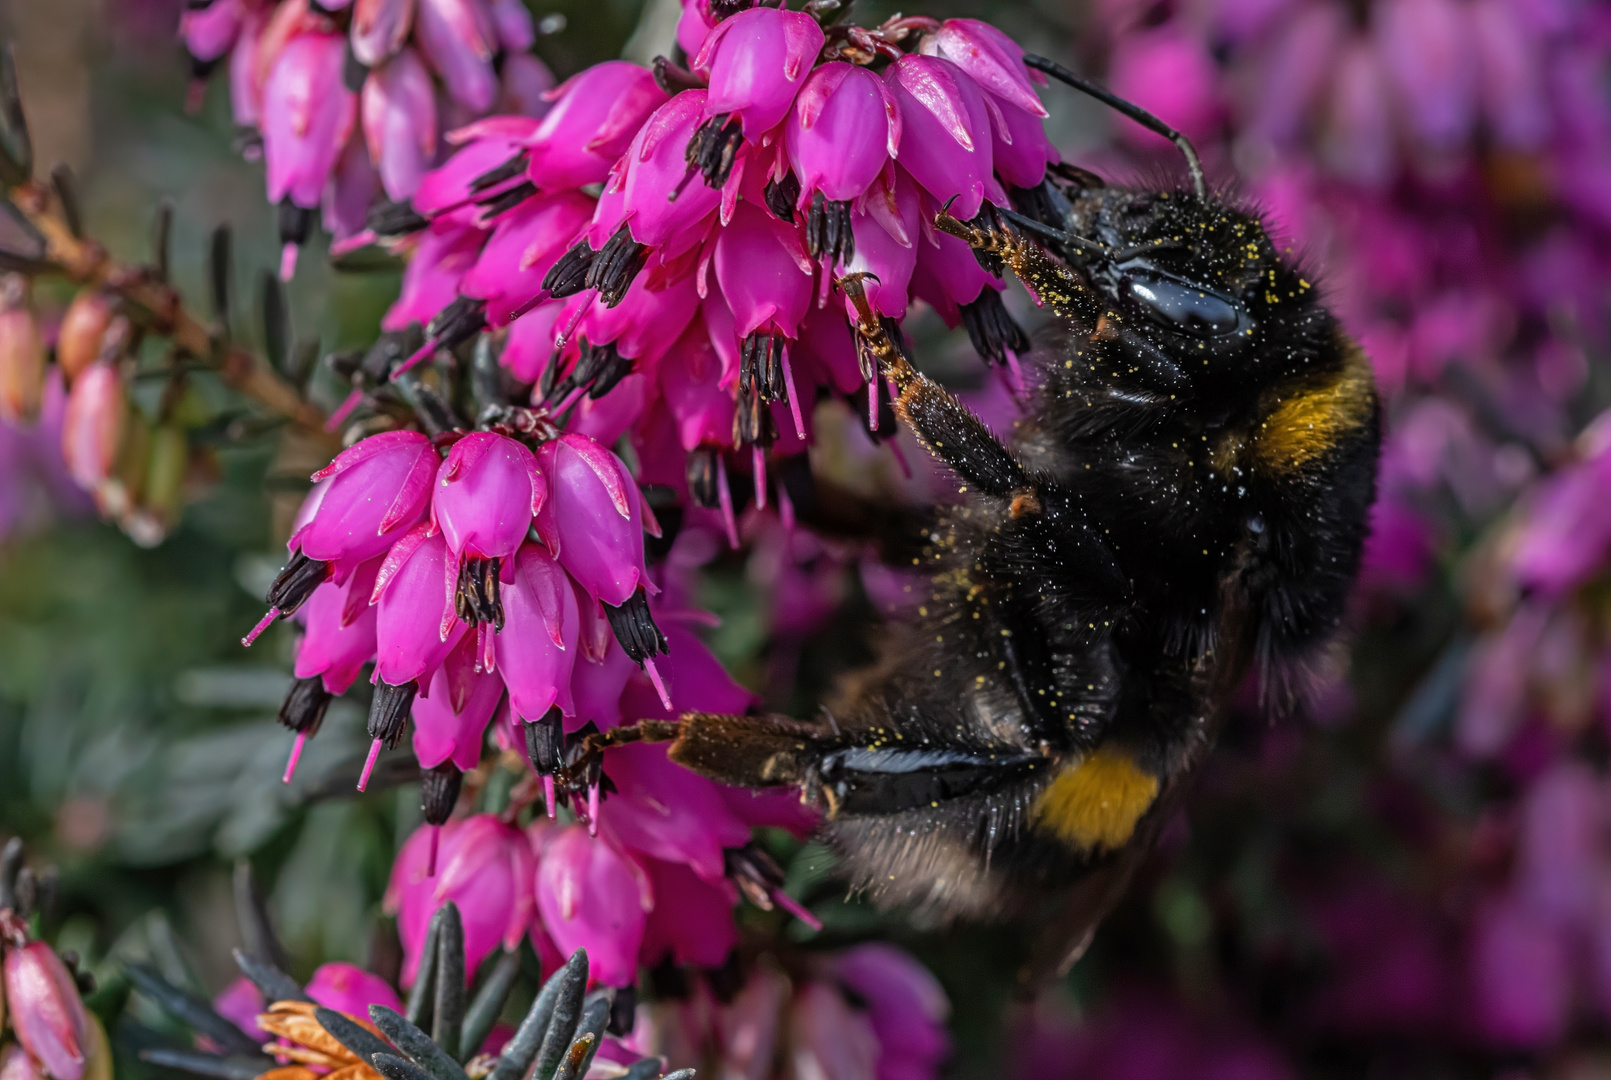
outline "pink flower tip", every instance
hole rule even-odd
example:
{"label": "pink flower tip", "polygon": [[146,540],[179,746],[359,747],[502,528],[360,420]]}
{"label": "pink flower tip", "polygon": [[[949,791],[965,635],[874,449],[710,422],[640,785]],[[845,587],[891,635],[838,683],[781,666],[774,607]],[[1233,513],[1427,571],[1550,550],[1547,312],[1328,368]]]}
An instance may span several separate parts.
{"label": "pink flower tip", "polygon": [[282,779],[282,783],[290,784],[293,778],[308,737],[304,731],[296,734]]}
{"label": "pink flower tip", "polygon": [[663,706],[668,712],[674,709],[668,692],[652,656],[646,656],[643,662],[644,668],[657,692]]}
{"label": "pink flower tip", "polygon": [[357,790],[361,792],[365,791],[378,757],[382,744],[382,739],[376,738],[372,742],[367,758],[357,785]]}
{"label": "pink flower tip", "polygon": [[282,248],[279,275],[281,281],[287,283],[291,282],[295,276],[299,251],[298,245],[294,243],[286,243]]}
{"label": "pink flower tip", "polygon": [[250,632],[241,639],[242,647],[250,647],[255,641],[279,616],[279,608],[271,607],[261,620],[256,624]]}

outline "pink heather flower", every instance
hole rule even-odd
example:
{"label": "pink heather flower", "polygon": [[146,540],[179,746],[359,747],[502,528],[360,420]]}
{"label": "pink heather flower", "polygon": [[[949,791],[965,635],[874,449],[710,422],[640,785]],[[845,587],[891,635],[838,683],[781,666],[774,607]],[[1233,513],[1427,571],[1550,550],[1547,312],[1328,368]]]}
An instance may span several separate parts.
{"label": "pink heather flower", "polygon": [[40,1063],[36,1061],[18,1044],[10,1043],[0,1048],[0,1080],[49,1080]]}
{"label": "pink heather flower", "polygon": [[262,993],[245,975],[236,977],[211,1003],[214,1011],[233,1023],[250,1037],[263,1041],[269,1041],[270,1035],[258,1027],[256,1017],[264,1011],[266,1002]]}
{"label": "pink heather flower", "polygon": [[286,199],[303,208],[316,208],[338,158],[355,124],[357,107],[356,96],[343,83],[346,43],[338,34],[303,33],[285,43],[263,89],[263,133],[269,201],[278,203]]}
{"label": "pink heather flower", "polygon": [[641,867],[603,835],[592,837],[582,826],[566,826],[546,831],[535,878],[536,905],[544,926],[563,955],[586,948],[592,976],[603,985],[630,986],[636,983],[638,957],[648,916],[654,902],[649,879]]}
{"label": "pink heather flower", "polygon": [[600,827],[614,838],[622,849],[640,855],[686,865],[706,880],[719,880],[725,873],[723,850],[744,845],[749,839],[749,827],[727,809],[716,784],[667,760],[665,746],[638,744],[611,750],[604,770],[618,789],[600,807]]}
{"label": "pink heather flower", "polygon": [[624,223],[635,241],[648,246],[663,248],[666,255],[674,255],[702,241],[704,220],[715,212],[722,199],[721,192],[704,185],[688,183],[689,167],[684,150],[705,112],[706,91],[692,90],[683,92],[657,108],[637,132],[631,144],[612,169],[588,235],[590,246],[599,251]]}
{"label": "pink heather flower", "polygon": [[[844,268],[845,273],[870,273],[876,277],[863,282],[869,300],[878,313],[894,318],[903,316],[909,303],[908,288],[916,265],[918,246],[922,241],[922,211],[916,186],[904,169],[897,169],[894,189],[875,187],[866,196],[862,209],[852,215],[851,222],[855,240],[855,255]],[[848,317],[855,318],[854,309],[847,297],[843,302]],[[960,202],[951,209],[959,215],[962,210]],[[981,203],[973,207],[976,214]]]}
{"label": "pink heather flower", "polygon": [[421,177],[431,166],[437,148],[437,120],[435,92],[426,68],[413,49],[403,49],[383,65],[372,70],[364,82],[361,99],[362,127],[370,159],[376,164],[388,198],[404,201],[415,193]]}
{"label": "pink heather flower", "polygon": [[349,963],[329,962],[317,968],[305,988],[309,997],[318,1004],[356,1018],[368,1019],[370,1005],[379,1005],[401,1013],[403,1005],[396,991],[382,978]]}
{"label": "pink heather flower", "polygon": [[665,668],[664,679],[672,704],[668,707],[659,701],[647,678],[638,676],[629,681],[622,696],[620,706],[623,716],[633,720],[674,718],[685,712],[744,713],[755,701],[754,695],[735,682],[722,664],[696,634],[678,621],[669,621],[664,632],[670,647],[667,657],[660,662]]}
{"label": "pink heather flower", "polygon": [[541,189],[555,190],[602,182],[651,112],[667,100],[649,70],[625,61],[606,61],[583,70],[551,92],[555,102],[528,141],[530,162],[526,176]]}
{"label": "pink heather flower", "polygon": [[262,92],[257,73],[257,60],[258,46],[269,19],[266,12],[248,10],[242,19],[236,43],[229,56],[229,78],[232,114],[236,125],[245,128],[256,128],[261,116]]}
{"label": "pink heather flower", "polygon": [[333,695],[342,695],[356,679],[363,665],[374,657],[376,648],[376,610],[369,601],[380,560],[376,559],[354,573],[344,586],[327,580],[317,587],[297,613],[305,622],[306,630],[297,647],[294,675],[300,680],[320,675],[325,689]]}
{"label": "pink heather flower", "polygon": [[496,674],[476,670],[480,654],[475,637],[467,634],[432,676],[427,693],[416,697],[412,707],[413,730],[412,745],[421,768],[432,769],[450,759],[461,772],[470,771],[480,762],[485,732],[504,692],[504,683]]}
{"label": "pink heather flower", "polygon": [[498,46],[495,28],[481,0],[416,0],[415,39],[426,58],[441,77],[450,97],[474,113],[482,113],[491,108],[497,95],[498,85],[492,62]]}
{"label": "pink heather flower", "polygon": [[392,431],[370,436],[345,450],[312,477],[315,483],[329,482],[316,490],[318,500],[309,520],[290,537],[287,547],[311,559],[337,564],[334,573],[339,583],[359,564],[380,555],[424,516],[431,499],[431,482],[440,461],[428,437],[415,431]]}
{"label": "pink heather flower", "polygon": [[383,906],[396,914],[404,955],[402,986],[413,985],[429,921],[440,905],[451,900],[458,905],[465,928],[466,980],[471,980],[482,961],[499,945],[514,949],[526,932],[532,916],[532,852],[522,832],[488,813],[441,825],[436,876],[427,876],[434,826],[421,826],[405,841],[394,863]]}
{"label": "pink heather flower", "polygon": [[686,55],[692,57],[698,55],[706,38],[717,23],[709,10],[709,0],[681,0],[682,11],[676,30],[676,41]]}
{"label": "pink heather flower", "polygon": [[899,151],[902,127],[894,97],[885,82],[867,69],[839,61],[818,66],[809,76],[788,119],[784,136],[789,162],[802,190],[796,208],[804,211],[817,191],[828,201],[850,201],[862,195]]}
{"label": "pink heather flower", "polygon": [[937,230],[924,232],[916,246],[916,260],[911,285],[912,293],[936,309],[948,326],[956,326],[959,320],[958,306],[975,302],[985,288],[1001,289],[1004,283],[982,268],[976,259],[969,261],[961,257],[972,253],[966,242]]}
{"label": "pink heather flower", "polygon": [[879,1046],[877,1080],[915,1080],[933,1076],[948,1053],[950,1042],[945,1026],[950,1010],[947,998],[935,977],[912,957],[892,945],[876,942],[850,948],[834,956],[829,964],[832,976],[866,1003],[867,1016]]}
{"label": "pink heather flower", "polygon": [[925,54],[941,56],[955,64],[970,76],[986,92],[1028,114],[1040,118],[1049,115],[1034,89],[1029,70],[1023,62],[1024,50],[1009,36],[994,26],[978,20],[962,18],[945,20],[938,29],[924,39],[920,49]]}
{"label": "pink heather flower", "polygon": [[440,465],[432,506],[433,524],[441,529],[454,559],[500,559],[513,554],[523,541],[547,494],[547,482],[538,470],[536,458],[526,446],[511,438],[491,432],[474,432],[456,441]]}
{"label": "pink heather flower", "polygon": [[496,29],[499,44],[511,55],[525,54],[535,43],[536,36],[530,12],[521,0],[486,0],[487,13]]}
{"label": "pink heather flower", "polygon": [[1601,882],[1601,853],[1606,834],[1608,802],[1597,773],[1584,764],[1567,760],[1555,763],[1531,784],[1522,801],[1516,877],[1517,894],[1530,909],[1559,926],[1590,926],[1599,913]]}
{"label": "pink heather flower", "polygon": [[1397,92],[1404,116],[1415,135],[1433,151],[1450,150],[1465,140],[1474,124],[1477,107],[1477,56],[1468,9],[1452,0],[1382,0],[1372,21],[1386,71]]}
{"label": "pink heather flower", "polygon": [[121,379],[114,365],[104,360],[92,364],[75,379],[68,397],[62,428],[62,454],[72,478],[84,489],[93,493],[99,492],[111,473],[123,435],[127,405]]}
{"label": "pink heather flower", "polygon": [[401,51],[412,27],[416,0],[355,0],[350,31],[351,46],[356,59],[366,67],[376,68]]}
{"label": "pink heather flower", "polygon": [[244,14],[243,0],[214,0],[209,5],[198,10],[188,8],[180,17],[180,33],[187,51],[197,63],[208,65],[221,59],[229,52],[237,39]]}
{"label": "pink heather flower", "polygon": [[413,208],[426,217],[436,220],[448,215],[459,225],[478,224],[482,209],[469,201],[474,197],[495,195],[521,182],[519,175],[473,192],[470,185],[490,171],[502,166],[518,153],[537,126],[538,120],[523,116],[493,116],[447,133],[446,140],[460,147],[446,161],[422,177],[411,201]]}
{"label": "pink heather flower", "polygon": [[806,984],[794,997],[790,1023],[793,1039],[793,1056],[796,1072],[842,1080],[875,1076],[880,1046],[867,1015],[853,1009],[838,991],[825,983],[815,981]]}
{"label": "pink heather flower", "polygon": [[553,354],[556,322],[570,309],[565,301],[547,301],[537,305],[513,321],[509,328],[499,362],[520,382],[530,384],[538,383]]}
{"label": "pink heather flower", "polygon": [[1333,172],[1343,178],[1367,186],[1380,186],[1391,178],[1396,163],[1393,145],[1393,121],[1378,50],[1369,39],[1358,39],[1345,47],[1338,61],[1328,120],[1321,148],[1325,160]]}
{"label": "pink heather flower", "polygon": [[1475,1025],[1485,1040],[1496,1045],[1521,1048],[1546,1046],[1559,1040],[1569,1019],[1572,959],[1566,940],[1557,929],[1513,899],[1501,898],[1489,901],[1479,913],[1473,929],[1470,983]]}
{"label": "pink heather flower", "polygon": [[993,176],[991,119],[982,93],[969,75],[950,61],[937,57],[906,55],[889,67],[883,75],[899,106],[902,125],[900,164],[940,205],[956,196],[951,213],[964,221],[977,215],[985,200],[1004,205],[1005,198]]}
{"label": "pink heather flower", "polygon": [[48,944],[39,940],[6,949],[3,968],[5,996],[12,1030],[21,1046],[56,1080],[79,1080],[84,1072],[89,1021],[72,976]]}
{"label": "pink heather flower", "polygon": [[[624,689],[638,669],[612,636],[608,624],[600,613],[595,616],[583,616],[584,627],[590,620],[604,633],[604,646],[600,659],[591,658],[584,638],[582,653],[576,662],[571,675],[571,685],[574,703],[574,716],[566,724],[567,729],[579,729],[591,721],[602,730],[616,726],[623,721],[620,703]],[[598,601],[589,596],[577,599],[583,610],[598,607]]]}
{"label": "pink heather flower", "polygon": [[[633,281],[620,303],[612,307],[595,304],[589,305],[577,324],[575,337],[596,346],[610,344],[624,357],[640,361],[638,368],[648,367],[660,358],[681,335],[701,306],[696,279],[691,275],[669,280],[657,280],[654,274],[640,274]],[[571,299],[569,312],[587,305],[586,294]]]}
{"label": "pink heather flower", "polygon": [[376,626],[377,641],[376,678],[393,687],[421,681],[440,666],[467,627],[454,614],[452,592],[455,576],[446,543],[440,534],[428,535],[429,525],[421,524],[393,544],[377,579],[374,595],[378,608]]}
{"label": "pink heather flower", "polygon": [[524,52],[506,53],[501,74],[501,90],[496,112],[538,118],[546,114],[549,107],[548,93],[556,86],[556,80],[552,72],[540,58]]}
{"label": "pink heather flower", "polygon": [[1041,120],[1037,115],[1010,105],[999,105],[996,111],[1001,120],[992,129],[993,164],[998,175],[1009,185],[1019,188],[1034,188],[1044,178],[1047,166],[1060,161],[1060,155],[1046,134]]}
{"label": "pink heather flower", "polygon": [[722,362],[703,318],[694,320],[658,365],[659,389],[664,406],[674,420],[682,449],[690,451],[702,446],[721,446],[730,444],[735,406],[732,394],[721,387]]}
{"label": "pink heather flower", "polygon": [[579,618],[576,596],[564,571],[544,547],[530,541],[522,546],[508,566],[502,596],[506,622],[502,631],[495,636],[496,666],[508,688],[513,714],[527,721],[539,721],[557,704],[564,715],[574,712],[570,686],[578,649]]}
{"label": "pink heather flower", "polygon": [[639,490],[625,466],[611,451],[584,436],[567,433],[544,444],[538,451],[539,464],[550,485],[549,500],[537,517],[537,529],[545,545],[584,589],[607,605],[622,606],[642,584],[647,584]]}
{"label": "pink heather flower", "polygon": [[483,230],[465,227],[450,220],[438,220],[424,231],[404,273],[400,294],[381,320],[381,329],[389,331],[405,329],[412,324],[428,325],[431,319],[456,298],[462,278],[474,265],[487,235]]}
{"label": "pink heather flower", "polygon": [[569,190],[530,197],[497,218],[495,226],[474,264],[458,285],[463,295],[488,301],[486,319],[492,327],[507,325],[542,293],[542,279],[588,225],[594,208],[594,200],[579,192]]}
{"label": "pink heather flower", "polygon": [[333,246],[340,245],[360,235],[367,235],[369,209],[383,194],[381,176],[370,159],[369,152],[361,132],[349,139],[321,201],[321,213],[325,230],[332,235]]}
{"label": "pink heather flower", "polygon": [[647,919],[639,957],[641,965],[652,968],[668,956],[676,963],[711,968],[721,967],[739,940],[732,912],[739,899],[735,886],[724,878],[706,880],[681,863],[648,858],[641,860],[654,896],[654,907]]}
{"label": "pink heather flower", "polygon": [[809,14],[755,6],[723,20],[707,35],[692,62],[692,69],[709,77],[709,94],[705,106],[705,120],[721,115],[739,121],[744,138],[755,141],[783,120],[826,39],[817,21]]}
{"label": "pink heather flower", "polygon": [[1577,586],[1604,565],[1611,548],[1611,500],[1606,497],[1611,481],[1611,450],[1604,450],[1587,460],[1562,470],[1539,485],[1522,523],[1511,560],[1512,571],[1519,584],[1557,596]]}
{"label": "pink heather flower", "polygon": [[713,267],[718,282],[734,318],[736,332],[740,339],[755,333],[779,333],[793,339],[814,298],[813,266],[801,242],[800,231],[759,207],[744,203],[739,206],[730,224],[719,232],[714,247]]}

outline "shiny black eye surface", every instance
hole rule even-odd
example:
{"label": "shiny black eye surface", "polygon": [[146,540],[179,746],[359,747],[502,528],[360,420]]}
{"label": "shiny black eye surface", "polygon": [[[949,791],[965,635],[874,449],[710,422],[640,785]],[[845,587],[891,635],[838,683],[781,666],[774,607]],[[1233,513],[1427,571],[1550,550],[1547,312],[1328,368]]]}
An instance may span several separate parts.
{"label": "shiny black eye surface", "polygon": [[1230,335],[1246,328],[1251,320],[1242,307],[1224,295],[1151,267],[1132,266],[1122,268],[1122,287],[1126,296],[1149,319],[1160,326],[1195,337],[1206,338]]}

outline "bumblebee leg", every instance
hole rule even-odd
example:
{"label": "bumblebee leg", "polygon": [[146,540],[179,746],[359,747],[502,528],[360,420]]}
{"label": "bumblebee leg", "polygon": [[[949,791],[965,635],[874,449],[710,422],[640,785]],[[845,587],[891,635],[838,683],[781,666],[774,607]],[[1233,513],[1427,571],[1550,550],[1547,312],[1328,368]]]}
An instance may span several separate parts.
{"label": "bumblebee leg", "polygon": [[1092,253],[1100,257],[1107,250],[1100,245],[1016,213],[992,208],[969,223],[961,221],[942,208],[934,219],[937,228],[966,242],[976,251],[1002,260],[1034,295],[1035,299],[1061,317],[1069,319],[1090,319],[1100,312],[1083,283],[1067,266],[1053,258],[1039,246],[1029,242],[1000,223],[1005,218],[1058,244],[1095,249]]}

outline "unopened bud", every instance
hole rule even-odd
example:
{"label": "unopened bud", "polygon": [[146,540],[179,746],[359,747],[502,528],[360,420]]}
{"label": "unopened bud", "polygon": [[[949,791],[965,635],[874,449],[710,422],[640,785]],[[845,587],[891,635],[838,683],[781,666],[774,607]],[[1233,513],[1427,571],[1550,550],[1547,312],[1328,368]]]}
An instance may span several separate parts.
{"label": "unopened bud", "polygon": [[189,460],[189,449],[185,431],[177,425],[165,424],[154,431],[144,484],[142,504],[152,517],[165,528],[177,518],[182,487]]}
{"label": "unopened bud", "polygon": [[115,314],[116,302],[113,296],[100,290],[86,288],[77,294],[64,315],[58,332],[56,354],[58,362],[69,384],[101,356],[108,328]]}
{"label": "unopened bud", "polygon": [[7,951],[4,963],[4,980],[12,1028],[22,1046],[56,1080],[81,1080],[85,1067],[88,1018],[71,974],[47,943],[36,941]]}
{"label": "unopened bud", "polygon": [[68,398],[63,425],[63,455],[72,476],[84,489],[98,493],[112,473],[123,436],[126,417],[126,400],[120,376],[114,365],[104,361],[99,361],[89,366],[75,382]]}
{"label": "unopened bud", "polygon": [[13,423],[30,421],[37,415],[43,393],[45,370],[45,350],[34,315],[28,303],[29,286],[26,278],[12,273],[0,281],[0,419]]}

